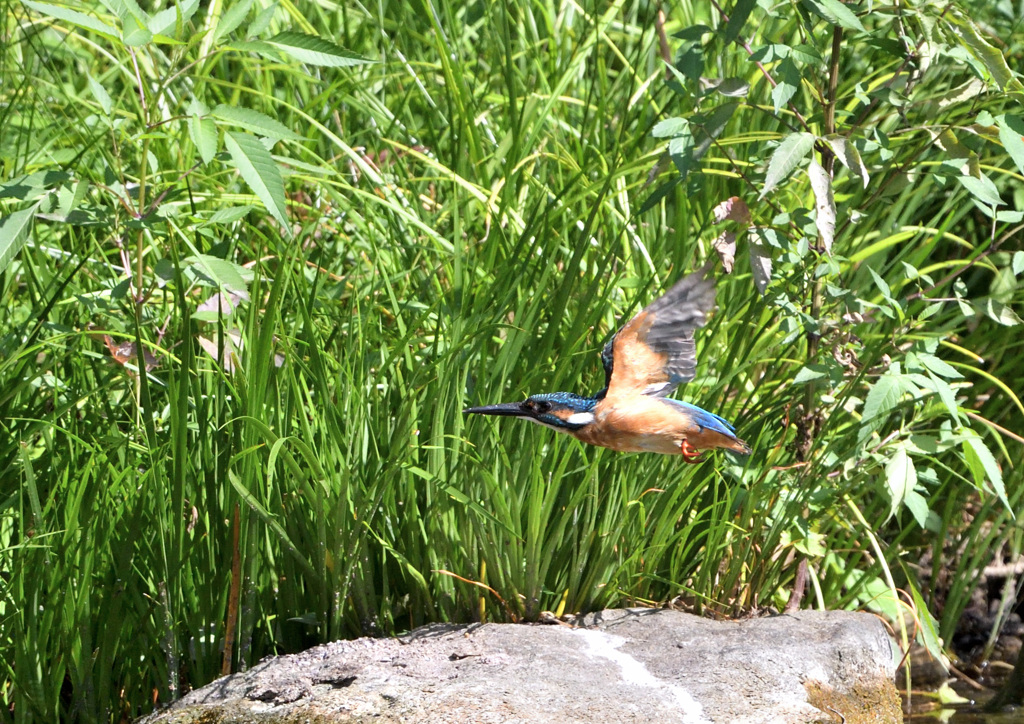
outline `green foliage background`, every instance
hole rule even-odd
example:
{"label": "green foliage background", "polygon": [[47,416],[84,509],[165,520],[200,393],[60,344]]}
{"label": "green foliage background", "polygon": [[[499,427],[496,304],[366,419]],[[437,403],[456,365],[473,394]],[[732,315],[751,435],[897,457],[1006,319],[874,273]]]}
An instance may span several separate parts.
{"label": "green foliage background", "polygon": [[[132,717],[258,658],[339,637],[397,633],[432,620],[518,620],[616,605],[674,603],[725,615],[786,605],[802,564],[811,584],[803,605],[875,609],[902,623],[934,649],[948,642],[983,564],[1020,553],[1022,385],[1020,331],[1024,150],[1021,7],[1010,2],[859,4],[828,0],[665,6],[645,2],[299,3],[102,0],[71,4],[5,0],[0,91],[0,607],[1,716],[25,721]],[[529,425],[462,418],[462,407],[559,389],[593,392],[603,380],[596,352],[617,325],[684,273],[709,259],[735,234],[734,271],[717,264],[718,310],[698,338],[699,375],[682,396],[735,422],[755,454],[685,467],[677,458],[610,454]],[[750,220],[716,221],[714,207],[733,196],[749,205]]]}

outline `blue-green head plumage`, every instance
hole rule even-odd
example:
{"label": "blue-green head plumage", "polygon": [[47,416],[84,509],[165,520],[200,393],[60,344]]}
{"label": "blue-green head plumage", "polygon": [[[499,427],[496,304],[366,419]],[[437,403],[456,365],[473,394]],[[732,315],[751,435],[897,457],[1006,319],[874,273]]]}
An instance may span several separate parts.
{"label": "blue-green head plumage", "polygon": [[594,409],[598,402],[598,397],[586,397],[568,392],[555,392],[534,395],[521,402],[492,405],[465,409],[466,413],[520,417],[556,429],[568,431],[578,430],[595,421]]}

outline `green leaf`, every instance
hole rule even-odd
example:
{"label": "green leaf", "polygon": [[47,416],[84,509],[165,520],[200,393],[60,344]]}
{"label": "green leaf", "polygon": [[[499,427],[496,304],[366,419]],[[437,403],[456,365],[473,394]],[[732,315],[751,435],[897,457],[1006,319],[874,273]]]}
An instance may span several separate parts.
{"label": "green leaf", "polygon": [[670,157],[680,174],[681,178],[685,179],[689,172],[700,164],[695,163],[693,150],[694,146],[693,137],[687,128],[687,130],[670,139],[667,150]]}
{"label": "green leaf", "polygon": [[0,199],[11,198],[24,201],[36,198],[47,193],[52,189],[69,181],[72,177],[66,171],[48,170],[14,178],[0,185]]}
{"label": "green leaf", "polygon": [[236,264],[221,258],[203,254],[199,254],[185,258],[182,263],[187,266],[192,266],[216,286],[226,289],[244,299],[248,300],[248,286],[244,278],[248,271]]}
{"label": "green leaf", "polygon": [[122,27],[123,31],[122,39],[125,44],[130,47],[139,47],[148,44],[152,39],[152,33],[134,15],[129,15],[123,19]]}
{"label": "green leaf", "polygon": [[729,44],[738,37],[751,12],[756,5],[756,0],[737,0],[730,13],[728,22],[725,29],[723,37],[725,44]]}
{"label": "green leaf", "polygon": [[112,99],[103,86],[89,73],[87,77],[88,84],[93,95],[99,103],[105,115],[110,116],[112,108]]}
{"label": "green leaf", "polygon": [[1003,115],[996,118],[1000,141],[1020,171],[1024,174],[1024,121],[1015,116]]}
{"label": "green leaf", "polygon": [[128,17],[132,17],[144,24],[148,25],[150,17],[139,5],[137,0],[101,0],[101,3],[117,15],[122,22]]}
{"label": "green leaf", "polygon": [[1020,275],[1024,270],[1024,251],[1015,251],[1012,261],[1012,268],[1015,276]]}
{"label": "green leaf", "polygon": [[291,226],[287,218],[284,184],[279,170],[271,155],[255,136],[249,134],[234,132],[228,132],[225,137],[225,142],[234,164],[248,185],[261,200],[269,211],[280,224],[285,234],[291,236]]}
{"label": "green leaf", "polygon": [[4,273],[14,258],[20,251],[27,240],[26,232],[38,206],[37,204],[26,209],[12,213],[0,219],[0,274]]}
{"label": "green leaf", "polygon": [[242,0],[230,6],[221,16],[214,32],[214,43],[218,42],[238,28],[245,19],[249,12],[252,6],[253,0]]}
{"label": "green leaf", "polygon": [[816,364],[808,364],[800,369],[794,378],[793,383],[798,385],[802,384],[825,377],[828,373],[828,369],[824,365]]}
{"label": "green leaf", "polygon": [[685,28],[674,36],[684,41],[677,50],[676,59],[674,66],[670,66],[678,78],[680,74],[687,80],[679,82],[682,86],[688,81],[698,86],[704,71],[703,42],[703,35],[711,30],[706,26],[700,25],[693,25]]}
{"label": "green leaf", "polygon": [[999,50],[991,45],[983,38],[971,20],[954,11],[946,15],[947,19],[961,31],[956,34],[964,40],[971,51],[983,64],[1000,89],[1018,95],[1024,90],[1021,83],[1010,69],[1004,56]]}
{"label": "green leaf", "polygon": [[773,105],[776,112],[785,107],[796,93],[801,82],[801,77],[796,65],[788,56],[776,67],[775,74],[777,84],[772,90]]}
{"label": "green leaf", "polygon": [[689,120],[682,118],[675,117],[662,120],[652,128],[651,135],[656,138],[668,138],[677,136],[689,129]]}
{"label": "green leaf", "polygon": [[248,214],[254,208],[251,204],[242,206],[219,209],[212,214],[205,222],[206,225],[213,224],[229,224],[239,220]]}
{"label": "green leaf", "polygon": [[809,5],[820,15],[834,25],[837,25],[845,29],[854,31],[865,32],[865,28],[855,14],[840,0],[803,0]]}
{"label": "green leaf", "polygon": [[982,175],[979,179],[972,176],[962,176],[958,177],[958,181],[976,198],[983,203],[992,206],[998,206],[1004,204],[997,189],[992,181],[986,176]]}
{"label": "green leaf", "polygon": [[320,37],[286,30],[265,41],[301,62],[313,65],[332,67],[347,67],[377,62],[345,50],[339,46]]}
{"label": "green leaf", "polygon": [[901,560],[901,564],[906,574],[906,586],[910,591],[914,603],[914,607],[917,624],[918,639],[935,661],[939,662],[945,672],[947,668],[947,660],[943,651],[942,643],[937,626],[936,621],[930,612],[929,606],[915,584],[916,577],[908,570],[905,564]]}
{"label": "green leaf", "polygon": [[815,140],[814,134],[803,132],[796,132],[786,136],[775,150],[769,162],[763,188],[759,198],[764,197],[793,172],[813,148]]}
{"label": "green leaf", "polygon": [[884,279],[871,267],[866,266],[876,285],[888,301],[893,301],[890,288]]}
{"label": "green leaf", "polygon": [[961,423],[959,410],[953,390],[946,381],[929,372],[928,377],[929,385],[933,391],[937,394],[949,413],[951,418],[958,427]]}
{"label": "green leaf", "polygon": [[278,2],[273,2],[258,13],[246,31],[246,38],[254,38],[262,34],[269,26],[273,18],[277,11],[279,4]]}
{"label": "green leaf", "polygon": [[890,372],[880,376],[867,394],[863,408],[862,419],[864,423],[874,421],[887,415],[899,404],[904,390],[904,385],[899,375]]}
{"label": "green leaf", "polygon": [[907,496],[913,491],[917,484],[917,475],[912,459],[910,458],[904,445],[898,445],[885,467],[887,488],[890,498],[890,508],[889,517],[893,516],[902,507]]}
{"label": "green leaf", "polygon": [[70,23],[75,26],[101,34],[111,40],[119,40],[119,34],[116,29],[97,19],[83,13],[68,9],[63,7],[36,2],[32,0],[21,0],[26,6],[43,14]]}
{"label": "green leaf", "polygon": [[956,369],[941,359],[932,354],[926,353],[918,353],[917,357],[924,367],[937,375],[950,379],[961,379],[963,376]]}
{"label": "green leaf", "polygon": [[200,0],[188,0],[183,4],[179,1],[172,6],[156,13],[152,16],[148,24],[149,30],[155,35],[171,36],[172,32],[176,33],[178,26],[179,10],[182,28],[190,20],[198,8]]}
{"label": "green leaf", "polygon": [[914,490],[910,490],[904,498],[904,506],[910,511],[918,525],[925,529],[928,521],[929,510],[927,501],[922,494]]}
{"label": "green leaf", "polygon": [[985,489],[985,483],[986,477],[991,484],[991,489],[1006,507],[1010,508],[1006,495],[1001,471],[993,455],[982,439],[974,433],[965,435],[962,447],[966,462],[979,489]]}
{"label": "green leaf", "polygon": [[305,139],[291,130],[283,124],[267,115],[251,109],[220,104],[213,109],[212,116],[228,124],[239,126],[259,135],[277,139],[300,141]]}
{"label": "green leaf", "polygon": [[203,163],[209,163],[217,153],[217,132],[216,125],[211,118],[200,118],[197,114],[189,117],[188,125],[190,136],[198,151]]}
{"label": "green leaf", "polygon": [[944,711],[945,710],[953,711],[951,705],[962,704],[972,704],[971,700],[959,694],[956,690],[952,688],[948,680],[939,687],[935,694]]}
{"label": "green leaf", "polygon": [[1022,320],[1010,306],[990,298],[987,301],[985,308],[986,314],[994,321],[1004,326],[1015,326],[1021,324]]}

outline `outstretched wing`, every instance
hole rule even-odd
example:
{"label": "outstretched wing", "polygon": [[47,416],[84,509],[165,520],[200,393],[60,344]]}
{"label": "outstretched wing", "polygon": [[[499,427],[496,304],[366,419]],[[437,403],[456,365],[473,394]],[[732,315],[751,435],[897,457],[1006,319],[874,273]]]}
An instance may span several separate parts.
{"label": "outstretched wing", "polygon": [[696,352],[693,331],[705,324],[707,313],[713,308],[715,301],[714,283],[707,275],[710,269],[710,263],[696,272],[683,278],[664,294],[635,316],[614,335],[602,352],[606,375],[607,397],[623,397],[643,394],[661,397],[671,393],[679,384],[693,379],[696,367]]}

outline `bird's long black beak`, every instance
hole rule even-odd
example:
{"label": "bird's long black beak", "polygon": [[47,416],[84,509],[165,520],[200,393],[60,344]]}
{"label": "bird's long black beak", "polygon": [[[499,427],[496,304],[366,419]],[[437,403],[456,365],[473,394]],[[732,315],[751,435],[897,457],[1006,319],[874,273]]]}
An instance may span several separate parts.
{"label": "bird's long black beak", "polygon": [[476,414],[506,416],[526,416],[529,414],[523,410],[523,403],[519,402],[513,403],[506,403],[484,406],[467,408],[462,411],[467,414]]}

